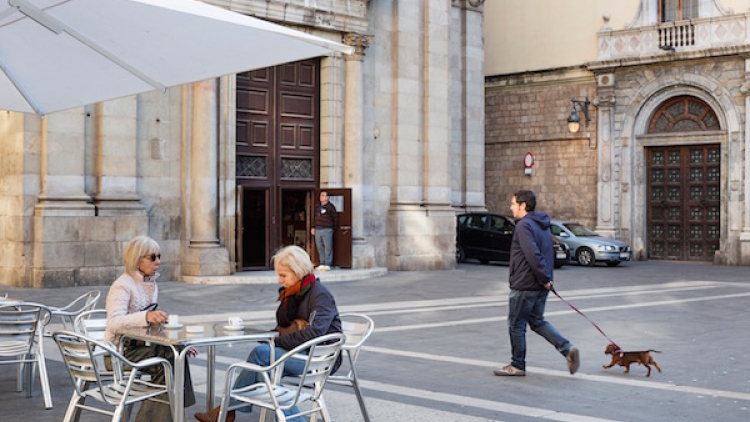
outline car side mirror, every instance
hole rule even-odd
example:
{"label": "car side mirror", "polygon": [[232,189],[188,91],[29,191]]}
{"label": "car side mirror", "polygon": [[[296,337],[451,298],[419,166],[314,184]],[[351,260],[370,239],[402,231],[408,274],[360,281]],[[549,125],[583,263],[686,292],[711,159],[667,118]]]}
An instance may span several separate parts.
{"label": "car side mirror", "polygon": [[558,236],[560,237],[567,238],[569,237],[568,233],[564,232],[561,232]]}

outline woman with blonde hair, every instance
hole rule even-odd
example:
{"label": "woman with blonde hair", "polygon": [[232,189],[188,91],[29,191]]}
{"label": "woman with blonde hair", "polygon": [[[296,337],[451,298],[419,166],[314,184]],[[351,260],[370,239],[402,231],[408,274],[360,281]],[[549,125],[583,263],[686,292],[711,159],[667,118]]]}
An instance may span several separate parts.
{"label": "woman with blonde hair", "polygon": [[[127,243],[123,252],[124,273],[112,284],[106,299],[106,310],[107,316],[105,340],[117,345],[120,340],[122,330],[129,327],[146,327],[165,323],[168,317],[166,312],[158,309],[158,288],[156,281],[161,260],[160,248],[157,242],[148,236],[137,236]],[[146,343],[142,341],[126,340],[123,345],[123,355],[131,361],[140,361],[154,356],[163,357],[174,363],[174,353],[170,347]],[[165,404],[146,400],[141,406],[136,418],[136,422],[157,421],[171,421],[170,407]],[[195,403],[189,369],[186,364],[185,391],[185,403],[188,407]],[[154,366],[149,373],[152,382],[165,384],[165,375],[161,366]],[[192,349],[188,354],[193,356],[197,353]]]}
{"label": "woman with blonde hair", "polygon": [[[278,251],[273,258],[275,270],[278,276],[279,290],[279,306],[276,313],[277,329],[279,336],[275,338],[275,359],[279,358],[288,351],[312,339],[329,334],[342,332],[342,325],[334,298],[330,292],[313,274],[313,265],[308,254],[299,246],[287,246]],[[263,366],[270,365],[270,345],[263,344],[254,348],[246,361]],[[284,375],[300,375],[304,369],[304,362],[291,359],[284,366]],[[234,389],[250,385],[256,382],[256,373],[247,371],[243,371],[235,382]],[[216,422],[220,412],[220,406],[206,412],[194,414],[200,422]],[[233,422],[235,418],[235,411],[228,411],[226,422]],[[340,355],[331,373],[335,372],[341,364]],[[293,422],[305,421],[301,416],[288,421]],[[293,414],[297,412],[297,408],[293,408],[285,414]],[[251,407],[244,407],[241,411],[250,411]],[[239,403],[233,402],[229,405],[234,405]]]}

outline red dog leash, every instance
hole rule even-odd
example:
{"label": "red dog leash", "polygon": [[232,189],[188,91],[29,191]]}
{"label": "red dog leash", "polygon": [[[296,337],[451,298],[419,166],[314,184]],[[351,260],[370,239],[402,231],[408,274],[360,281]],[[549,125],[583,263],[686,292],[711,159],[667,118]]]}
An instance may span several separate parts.
{"label": "red dog leash", "polygon": [[591,323],[597,330],[619,350],[622,350],[619,345],[612,340],[601,328],[577,308],[558,294],[551,284],[550,290],[563,302]]}

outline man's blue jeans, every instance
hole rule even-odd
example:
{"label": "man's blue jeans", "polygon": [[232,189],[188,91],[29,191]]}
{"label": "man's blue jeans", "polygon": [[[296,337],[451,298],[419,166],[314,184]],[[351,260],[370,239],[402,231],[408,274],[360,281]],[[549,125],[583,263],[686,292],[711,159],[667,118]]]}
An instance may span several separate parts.
{"label": "man's blue jeans", "polygon": [[545,290],[539,291],[525,291],[511,290],[509,301],[508,325],[512,351],[512,366],[525,371],[526,342],[525,338],[527,322],[532,330],[543,337],[557,349],[562,355],[566,357],[572,345],[557,331],[554,326],[544,320],[544,313],[546,301],[549,292]]}
{"label": "man's blue jeans", "polygon": [[[253,348],[246,361],[262,366],[266,366],[270,365],[270,345],[263,344]],[[251,385],[257,382],[263,382],[262,377],[255,377],[259,374],[249,371],[242,371],[235,382],[233,388],[239,388]],[[300,375],[304,369],[304,361],[297,359],[290,359],[285,362],[283,376],[293,376]],[[288,351],[277,347],[275,349],[275,361],[279,358]],[[296,414],[299,410],[296,406],[284,412],[285,415]],[[302,416],[291,419],[287,419],[288,422],[306,422]],[[247,406],[236,410],[244,412],[252,412],[252,406]],[[241,403],[236,400],[232,400],[230,407]]]}
{"label": "man's blue jeans", "polygon": [[332,266],[333,262],[333,229],[324,227],[315,227],[315,241],[320,261],[320,265]]}

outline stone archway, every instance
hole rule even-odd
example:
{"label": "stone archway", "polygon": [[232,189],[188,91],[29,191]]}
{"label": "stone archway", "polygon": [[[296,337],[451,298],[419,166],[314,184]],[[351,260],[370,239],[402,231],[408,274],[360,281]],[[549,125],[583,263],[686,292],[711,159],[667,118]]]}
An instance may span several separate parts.
{"label": "stone archway", "polygon": [[[720,178],[719,182],[720,206],[719,225],[720,229],[719,250],[726,251],[728,243],[730,221],[742,216],[729,215],[730,201],[729,165],[741,159],[737,142],[729,143],[729,139],[736,139],[741,136],[740,115],[727,90],[715,90],[716,82],[704,76],[698,75],[686,75],[678,84],[668,74],[652,81],[640,89],[638,97],[644,100],[631,102],[624,110],[624,118],[620,140],[625,158],[621,163],[623,182],[632,187],[625,193],[618,204],[623,220],[630,223],[630,239],[636,258],[647,260],[649,240],[647,213],[648,209],[647,158],[647,150],[652,147],[661,146],[673,147],[684,146],[717,145],[720,152]],[[704,103],[715,113],[718,124],[718,130],[712,130],[672,133],[649,133],[648,129],[658,109],[668,101],[682,96],[695,98]],[[717,96],[711,93],[718,93],[722,94]]]}

